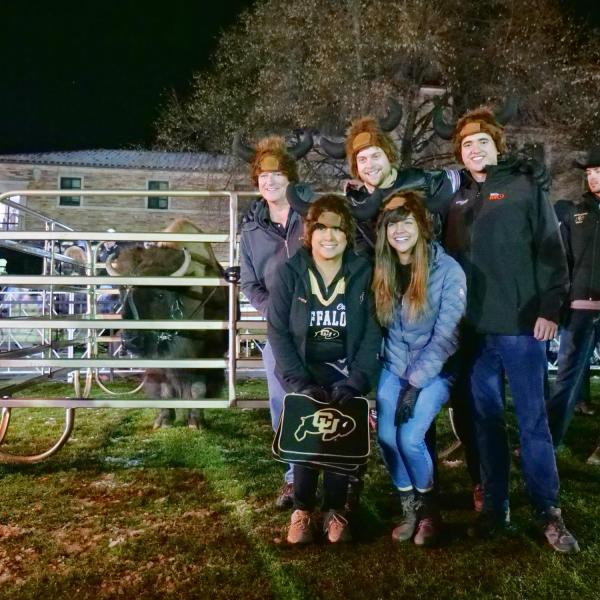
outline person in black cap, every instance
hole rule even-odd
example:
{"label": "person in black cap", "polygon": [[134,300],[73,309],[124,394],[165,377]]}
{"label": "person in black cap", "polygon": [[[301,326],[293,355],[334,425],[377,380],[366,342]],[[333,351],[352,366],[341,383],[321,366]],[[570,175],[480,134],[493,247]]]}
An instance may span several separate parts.
{"label": "person in black cap", "polygon": [[597,242],[600,231],[600,146],[590,150],[583,162],[575,161],[574,166],[585,171],[589,189],[578,203],[563,201],[557,202],[560,227],[567,255],[570,278],[569,308],[562,328],[558,358],[558,371],[553,392],[548,402],[549,423],[554,446],[559,447],[563,441],[586,378],[589,362],[594,349],[600,338],[600,246]]}

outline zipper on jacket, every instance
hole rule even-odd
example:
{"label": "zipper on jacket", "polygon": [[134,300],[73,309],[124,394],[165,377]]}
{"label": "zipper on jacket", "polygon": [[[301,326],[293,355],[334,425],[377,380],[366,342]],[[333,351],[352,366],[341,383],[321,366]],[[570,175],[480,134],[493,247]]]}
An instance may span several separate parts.
{"label": "zipper on jacket", "polygon": [[473,180],[477,187],[477,191],[475,195],[470,213],[471,221],[468,225],[469,239],[469,251],[468,255],[471,266],[467,278],[467,290],[471,287],[473,272],[473,248],[474,226],[476,215],[476,208],[481,201],[482,193],[482,188],[485,182],[478,182]]}

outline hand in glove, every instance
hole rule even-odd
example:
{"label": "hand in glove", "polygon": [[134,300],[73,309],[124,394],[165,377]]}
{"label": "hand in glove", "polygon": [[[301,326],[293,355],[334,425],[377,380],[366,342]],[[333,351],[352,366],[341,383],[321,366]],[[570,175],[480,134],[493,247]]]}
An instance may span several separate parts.
{"label": "hand in glove", "polygon": [[329,395],[325,389],[321,386],[314,384],[309,384],[301,390],[299,393],[309,396],[318,402],[329,403],[330,399]]}
{"label": "hand in glove", "polygon": [[355,397],[360,395],[360,392],[351,386],[343,384],[333,387],[331,394],[331,404],[336,405],[342,407],[349,403],[350,400]]}
{"label": "hand in glove", "polygon": [[535,158],[527,157],[518,157],[517,164],[518,171],[524,174],[531,176],[535,182],[543,191],[548,192],[550,188],[551,178],[549,173],[545,165],[542,161]]}
{"label": "hand in glove", "polygon": [[421,389],[410,385],[408,387],[400,392],[398,397],[396,410],[395,414],[394,423],[397,426],[408,421],[414,414],[414,408]]}

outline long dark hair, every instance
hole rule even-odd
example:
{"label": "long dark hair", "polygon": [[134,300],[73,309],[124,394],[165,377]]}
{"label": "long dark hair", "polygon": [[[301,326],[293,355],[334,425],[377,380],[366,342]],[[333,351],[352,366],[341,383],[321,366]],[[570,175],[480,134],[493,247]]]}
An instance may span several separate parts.
{"label": "long dark hair", "polygon": [[418,227],[419,235],[413,253],[410,283],[404,295],[408,302],[408,319],[412,321],[427,311],[427,290],[429,271],[429,254],[428,243],[432,238],[432,229],[429,216],[423,205],[423,195],[419,192],[412,190],[391,193],[385,201],[377,222],[377,237],[375,251],[375,267],[372,288],[374,292],[377,316],[382,325],[388,326],[392,323],[393,315],[399,300],[398,290],[400,285],[400,264],[398,256],[387,240],[387,225],[406,219],[409,215],[414,217]]}

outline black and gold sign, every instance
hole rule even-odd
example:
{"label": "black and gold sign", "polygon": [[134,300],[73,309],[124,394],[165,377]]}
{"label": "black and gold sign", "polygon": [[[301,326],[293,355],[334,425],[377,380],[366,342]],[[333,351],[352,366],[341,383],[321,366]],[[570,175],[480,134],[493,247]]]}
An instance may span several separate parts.
{"label": "black and gold sign", "polygon": [[287,394],[284,399],[282,414],[273,444],[273,452],[276,458],[288,463],[297,463],[346,473],[355,471],[359,465],[365,464],[370,452],[370,443],[368,423],[368,402],[365,398],[357,397],[342,407],[329,405],[315,400],[303,394]]}

